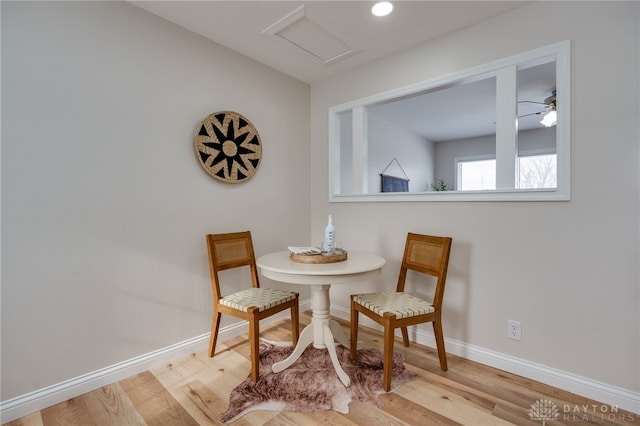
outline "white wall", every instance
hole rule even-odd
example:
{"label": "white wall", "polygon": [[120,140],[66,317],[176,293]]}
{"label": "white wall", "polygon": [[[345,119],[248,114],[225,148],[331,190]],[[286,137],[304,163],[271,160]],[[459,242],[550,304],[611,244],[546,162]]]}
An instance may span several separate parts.
{"label": "white wall", "polygon": [[381,193],[381,180],[380,175],[395,157],[400,165],[394,164],[385,172],[391,176],[404,177],[405,172],[409,179],[409,191],[426,191],[430,189],[430,184],[434,182],[433,143],[414,133],[403,128],[379,115],[371,113],[368,116],[368,193]]}
{"label": "white wall", "polygon": [[[1,401],[15,397],[209,332],[211,314],[211,294],[204,236],[209,233],[251,229],[257,256],[285,247],[295,241],[306,242],[310,227],[309,166],[309,86],[182,29],[129,4],[112,2],[2,2],[2,11],[2,366]],[[253,180],[238,185],[222,184],[205,173],[197,159],[192,141],[199,124],[209,113],[231,109],[248,117],[259,131],[263,145],[263,160]]]}
{"label": "white wall", "polygon": [[[332,288],[332,310],[347,313],[349,293],[394,287],[407,231],[453,236],[453,245],[445,301],[444,324],[445,336],[465,347],[482,348],[501,355],[627,391],[635,398],[640,390],[639,241],[639,39],[638,24],[640,16],[638,2],[536,2],[501,16],[311,86],[311,135],[312,172],[317,178],[311,182],[312,235],[320,235],[327,213],[332,213],[337,236],[348,250],[374,250],[388,260],[381,280]],[[327,108],[333,106],[568,39],[572,39],[572,199],[568,202],[488,202],[328,203],[327,172]],[[506,339],[507,318],[522,322],[522,342]],[[430,333],[428,324],[421,330]]]}

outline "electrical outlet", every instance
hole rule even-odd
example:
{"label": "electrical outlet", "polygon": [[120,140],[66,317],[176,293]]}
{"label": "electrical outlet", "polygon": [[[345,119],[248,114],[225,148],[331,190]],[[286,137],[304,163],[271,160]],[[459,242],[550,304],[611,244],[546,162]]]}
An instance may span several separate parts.
{"label": "electrical outlet", "polygon": [[522,336],[521,335],[521,323],[517,321],[513,320],[508,320],[507,337],[514,340],[521,341]]}

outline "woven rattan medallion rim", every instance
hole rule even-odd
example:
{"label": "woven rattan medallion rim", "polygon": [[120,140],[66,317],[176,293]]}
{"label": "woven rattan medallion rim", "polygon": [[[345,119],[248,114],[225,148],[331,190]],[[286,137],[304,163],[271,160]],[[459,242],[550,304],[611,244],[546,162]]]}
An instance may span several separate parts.
{"label": "woven rattan medallion rim", "polygon": [[220,111],[211,114],[201,121],[194,139],[194,144],[199,161],[204,170],[213,178],[224,183],[236,183],[245,182],[251,179],[257,171],[262,158],[262,144],[258,131],[248,118],[234,111]]}

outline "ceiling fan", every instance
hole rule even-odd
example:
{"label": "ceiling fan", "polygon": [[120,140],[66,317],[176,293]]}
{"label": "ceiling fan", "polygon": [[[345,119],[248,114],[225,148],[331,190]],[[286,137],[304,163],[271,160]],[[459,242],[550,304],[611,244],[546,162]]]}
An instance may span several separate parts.
{"label": "ceiling fan", "polygon": [[557,113],[556,109],[557,105],[556,94],[556,90],[554,89],[551,96],[547,97],[543,102],[527,101],[518,101],[518,103],[526,103],[542,105],[544,109],[540,111],[519,116],[517,118],[521,118],[529,116],[545,114],[540,122],[542,124],[546,127],[550,127],[557,124]]}

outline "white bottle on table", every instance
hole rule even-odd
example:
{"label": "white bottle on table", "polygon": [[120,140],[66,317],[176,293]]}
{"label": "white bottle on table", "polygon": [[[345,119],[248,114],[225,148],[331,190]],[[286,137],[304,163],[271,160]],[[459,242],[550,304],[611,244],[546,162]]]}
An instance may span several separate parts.
{"label": "white bottle on table", "polygon": [[333,254],[335,251],[335,229],[332,222],[332,215],[328,215],[328,223],[325,228],[324,241],[323,251]]}

